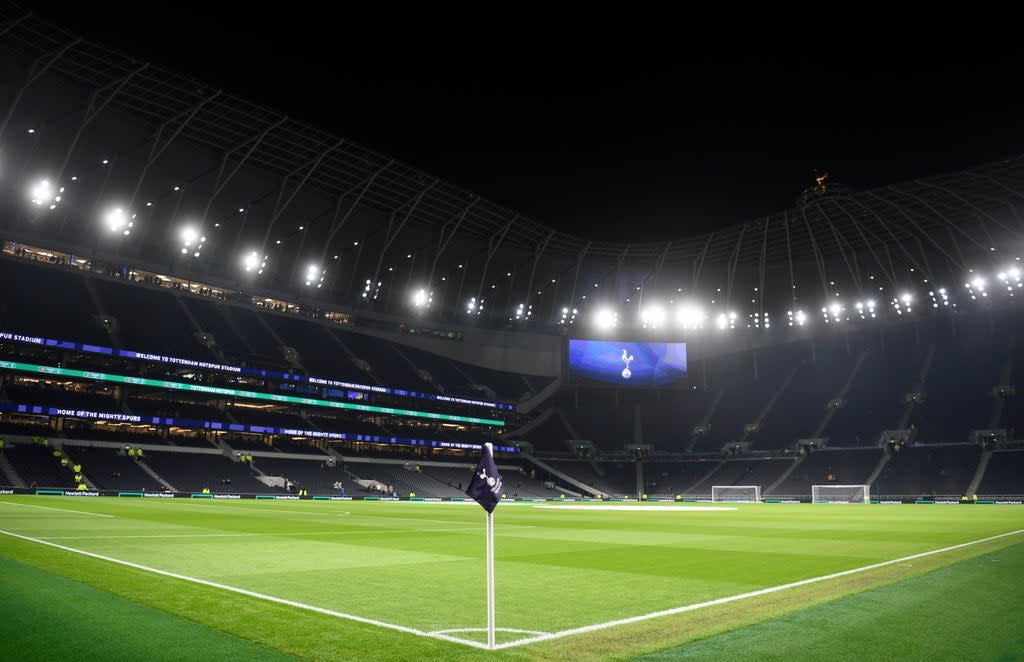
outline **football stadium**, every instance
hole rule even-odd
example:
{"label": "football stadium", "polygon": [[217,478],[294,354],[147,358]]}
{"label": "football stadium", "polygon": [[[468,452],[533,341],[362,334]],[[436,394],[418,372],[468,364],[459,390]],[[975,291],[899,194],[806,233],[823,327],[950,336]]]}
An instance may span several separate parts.
{"label": "football stadium", "polygon": [[5,10],[0,38],[0,660],[411,660],[1024,659],[1024,405],[1014,386],[1024,374],[1024,157],[1008,158],[859,189],[822,173],[782,211],[667,241],[614,242],[568,232],[361,144],[194,77],[104,46],[33,13]]}

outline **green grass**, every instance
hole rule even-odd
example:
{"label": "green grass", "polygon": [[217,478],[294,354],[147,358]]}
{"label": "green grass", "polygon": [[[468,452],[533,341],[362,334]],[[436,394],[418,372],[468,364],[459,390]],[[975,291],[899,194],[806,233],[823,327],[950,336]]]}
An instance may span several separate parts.
{"label": "green grass", "polygon": [[[919,506],[737,505],[736,509],[701,512],[560,510],[505,503],[496,512],[497,615],[499,628],[556,632],[729,596],[898,558],[1024,528],[1024,509],[1011,506]],[[318,607],[426,631],[485,627],[483,512],[474,505],[373,502],[260,502],[4,497],[0,501],[0,530],[51,541],[68,547]],[[802,628],[812,633],[822,626],[812,615],[843,608],[841,596],[868,591],[847,601],[909,586],[888,602],[906,605],[925,590],[912,588],[937,567],[961,579],[969,576],[962,561],[1024,541],[1022,533],[944,553],[740,601],[492,652],[324,615],[122,566],[0,534],[0,555],[102,590],[111,601],[97,611],[115,611],[135,602],[208,628],[212,643],[223,632],[281,653],[315,660],[530,659],[629,659],[646,654],[679,654],[681,644],[698,656],[716,641],[732,650],[763,647],[757,631],[778,621],[786,631]],[[1023,584],[1022,562],[999,565],[1018,584]],[[1006,607],[1024,607],[1019,590],[1000,597]],[[821,657],[779,647],[776,655],[790,659]],[[523,638],[523,634],[499,633],[499,642]],[[0,587],[12,567],[0,564]],[[885,629],[874,626],[877,641],[884,641]],[[482,632],[456,635],[482,641]],[[111,515],[103,518],[54,508]],[[851,622],[868,629],[871,622]]]}
{"label": "green grass", "polygon": [[0,641],[4,642],[2,657],[24,662],[87,658],[114,661],[155,660],[189,662],[199,659],[211,660],[232,658],[262,662],[294,662],[295,658],[148,607],[143,606],[22,563],[0,557],[0,577],[4,577],[4,594],[0,604]]}
{"label": "green grass", "polygon": [[833,661],[894,660],[1024,660],[1024,635],[1020,611],[1024,601],[1024,545],[1019,544],[900,582],[851,596],[745,628],[639,658],[645,662],[664,662],[737,659],[756,650],[758,660],[806,660],[826,658]]}

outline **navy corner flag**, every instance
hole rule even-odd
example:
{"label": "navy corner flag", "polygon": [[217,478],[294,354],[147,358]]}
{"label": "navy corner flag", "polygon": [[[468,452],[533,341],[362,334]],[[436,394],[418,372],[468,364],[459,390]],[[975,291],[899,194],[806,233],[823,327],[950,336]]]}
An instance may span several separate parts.
{"label": "navy corner flag", "polygon": [[488,513],[492,512],[502,497],[503,491],[503,483],[493,458],[490,444],[485,444],[482,454],[471,481],[465,493],[479,503]]}

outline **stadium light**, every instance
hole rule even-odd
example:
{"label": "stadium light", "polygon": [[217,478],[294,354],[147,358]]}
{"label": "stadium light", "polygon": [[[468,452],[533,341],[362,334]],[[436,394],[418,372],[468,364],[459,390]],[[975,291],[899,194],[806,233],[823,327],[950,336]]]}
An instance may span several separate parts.
{"label": "stadium light", "polygon": [[941,306],[950,306],[950,300],[946,288],[939,288],[938,290],[929,292],[929,296],[932,301],[932,308],[938,308]]}
{"label": "stadium light", "polygon": [[323,281],[325,277],[326,273],[322,268],[315,264],[311,264],[307,266],[305,277],[305,285],[308,287],[314,287],[318,288],[322,287]]}
{"label": "stadium light", "polygon": [[876,318],[876,302],[872,299],[866,302],[858,301],[855,305],[856,310],[861,319]]}
{"label": "stadium light", "polygon": [[182,229],[181,233],[182,247],[180,251],[183,255],[192,252],[194,257],[200,257],[202,248],[206,241],[206,237],[201,235],[200,231],[195,226],[187,226]]}
{"label": "stadium light", "polygon": [[377,281],[375,289],[371,280],[367,279],[361,296],[365,299],[371,298],[371,292],[372,294],[372,299],[375,300],[378,298],[382,284],[382,281]]}
{"label": "stadium light", "polygon": [[246,272],[255,272],[261,275],[266,265],[266,258],[256,251],[252,251],[243,258],[243,265]]}
{"label": "stadium light", "polygon": [[529,320],[532,315],[532,310],[533,306],[520,302],[513,310],[513,315],[512,320],[519,321]]}
{"label": "stadium light", "polygon": [[113,207],[103,214],[103,222],[111,233],[120,233],[126,236],[130,234],[133,223],[134,215],[130,215],[122,207]]}
{"label": "stadium light", "polygon": [[598,309],[594,316],[594,325],[600,330],[609,330],[614,328],[617,326],[618,318],[618,313],[610,308],[604,307]]}
{"label": "stadium light", "polygon": [[834,302],[821,308],[823,318],[826,323],[834,322],[837,323],[842,321],[842,315],[845,309],[841,303],[837,302]]}
{"label": "stadium light", "polygon": [[970,293],[972,300],[976,300],[978,295],[985,297],[989,296],[986,290],[987,282],[985,278],[979,275],[977,275],[964,285]]}
{"label": "stadium light", "polygon": [[64,187],[57,187],[47,179],[41,179],[30,188],[30,198],[33,204],[40,207],[46,207],[52,210],[56,208],[57,204],[61,201]]}
{"label": "stadium light", "polygon": [[570,325],[574,324],[579,310],[575,308],[563,307],[561,310],[561,317],[559,323],[561,325]]}
{"label": "stadium light", "polygon": [[802,310],[798,310],[796,311],[787,311],[788,326],[804,326],[808,320],[806,313]]}
{"label": "stadium light", "polygon": [[702,328],[706,319],[706,315],[703,309],[699,306],[689,303],[680,305],[677,311],[676,316],[678,324],[684,329],[697,329]]}
{"label": "stadium light", "polygon": [[1001,280],[1004,287],[1009,292],[1009,296],[1013,297],[1015,288],[1019,289],[1024,287],[1024,280],[1022,280],[1022,272],[1016,265],[1011,267],[999,273],[997,277]]}
{"label": "stadium light", "polygon": [[894,297],[891,302],[896,313],[901,316],[905,312],[912,312],[911,304],[913,300],[913,296],[908,292],[903,292],[898,297]]}
{"label": "stadium light", "polygon": [[644,328],[656,329],[664,325],[666,318],[666,312],[663,306],[657,303],[646,306],[641,312],[641,323]]}
{"label": "stadium light", "polygon": [[737,317],[738,317],[737,313],[731,311],[727,313],[720,313],[716,318],[716,325],[719,330],[725,330],[734,329]]}
{"label": "stadium light", "polygon": [[413,306],[419,309],[424,309],[430,306],[432,302],[432,293],[423,288],[420,288],[413,293],[412,298]]}
{"label": "stadium light", "polygon": [[466,314],[471,315],[480,315],[484,307],[484,298],[478,299],[472,296],[466,304]]}

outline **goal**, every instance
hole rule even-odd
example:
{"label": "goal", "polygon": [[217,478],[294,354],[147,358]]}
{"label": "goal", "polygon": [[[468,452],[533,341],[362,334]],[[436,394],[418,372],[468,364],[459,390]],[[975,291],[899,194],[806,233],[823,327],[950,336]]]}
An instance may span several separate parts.
{"label": "goal", "polygon": [[870,503],[870,485],[812,485],[812,502],[817,503]]}
{"label": "goal", "polygon": [[759,502],[761,495],[760,486],[712,486],[712,501],[718,502],[722,501],[745,502]]}

